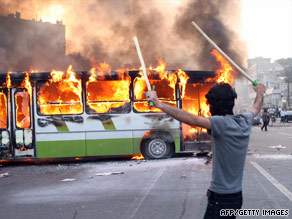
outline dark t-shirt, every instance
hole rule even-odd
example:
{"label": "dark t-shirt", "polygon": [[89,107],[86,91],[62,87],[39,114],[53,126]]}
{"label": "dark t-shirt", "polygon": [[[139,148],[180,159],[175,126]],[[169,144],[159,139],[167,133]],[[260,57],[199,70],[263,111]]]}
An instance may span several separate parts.
{"label": "dark t-shirt", "polygon": [[242,114],[237,115],[217,116],[208,117],[211,122],[211,127],[210,134],[212,137],[212,142],[213,162],[212,179],[211,184],[209,189],[212,191],[223,194],[233,193],[238,192],[242,190],[242,180],[244,167],[249,141],[254,114],[253,112],[250,112]]}
{"label": "dark t-shirt", "polygon": [[266,112],[265,111],[262,115],[263,122],[269,122],[269,114]]}

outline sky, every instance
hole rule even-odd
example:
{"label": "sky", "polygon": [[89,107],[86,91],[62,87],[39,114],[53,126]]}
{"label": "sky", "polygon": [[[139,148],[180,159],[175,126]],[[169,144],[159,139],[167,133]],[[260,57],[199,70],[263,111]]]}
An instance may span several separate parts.
{"label": "sky", "polygon": [[272,58],[272,60],[276,60],[280,58],[285,58],[292,57],[292,0],[242,0],[242,15],[241,24],[242,22],[241,35],[242,39],[247,42],[248,50],[248,57],[253,58],[257,57]]}

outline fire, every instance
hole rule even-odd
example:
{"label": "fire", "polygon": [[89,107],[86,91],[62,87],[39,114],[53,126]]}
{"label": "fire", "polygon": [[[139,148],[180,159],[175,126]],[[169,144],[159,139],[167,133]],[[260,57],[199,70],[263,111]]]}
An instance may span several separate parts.
{"label": "fire", "polygon": [[227,83],[231,85],[232,87],[234,80],[234,78],[232,74],[233,73],[235,72],[233,68],[230,64],[217,50],[213,49],[211,53],[213,55],[214,55],[218,63],[219,61],[220,65],[220,68],[216,70],[217,77],[216,78],[216,82],[219,83]]}
{"label": "fire", "polygon": [[[149,79],[150,84],[155,87],[155,91],[156,91],[158,96],[161,101],[172,106],[176,106],[175,98],[175,86],[177,82],[177,76],[174,72],[172,74],[165,70],[166,63],[159,59],[159,66],[153,69],[153,71],[147,70],[147,75]],[[147,87],[142,71],[139,71],[140,77],[136,77],[134,80],[134,108],[139,112],[150,112],[148,111],[157,112],[161,112],[161,110],[154,107],[149,108],[149,107],[144,94],[147,90]]]}
{"label": "fire", "polygon": [[90,70],[91,75],[86,83],[86,90],[87,104],[91,110],[95,113],[105,113],[111,110],[116,110],[116,109],[124,106],[125,104],[130,102],[130,97],[129,92],[131,81],[131,77],[127,74],[125,69],[118,69],[115,73],[111,72],[111,68],[109,64],[105,63],[101,63],[96,66]]}
{"label": "fire", "polygon": [[0,93],[0,103],[1,107],[0,114],[0,129],[4,129],[7,128],[7,98],[5,93],[1,92]]}
{"label": "fire", "polygon": [[21,85],[21,87],[25,88],[29,94],[31,100],[32,96],[32,88],[31,84],[29,80],[29,73],[26,73],[26,76]]}
{"label": "fire", "polygon": [[15,95],[16,114],[16,125],[18,128],[29,129],[30,127],[30,97],[28,92],[17,92]]}
{"label": "fire", "polygon": [[130,159],[135,160],[144,160],[145,159],[142,154],[134,156]]}
{"label": "fire", "polygon": [[179,83],[180,90],[181,92],[181,97],[183,100],[185,93],[185,89],[187,82],[189,78],[189,77],[185,72],[180,69],[177,72],[178,77],[180,82]]}
{"label": "fire", "polygon": [[11,88],[11,83],[10,72],[8,72],[6,78],[6,85],[8,89]]}
{"label": "fire", "polygon": [[66,73],[62,71],[57,71],[53,70],[51,73],[51,79],[47,82],[41,85],[38,92],[38,103],[40,107],[40,112],[43,114],[54,114],[52,115],[61,114],[78,114],[82,113],[83,109],[82,102],[82,86],[81,79],[76,78],[76,74],[73,70],[72,66],[69,66]]}
{"label": "fire", "polygon": [[[205,102],[207,102],[205,96],[209,89],[216,83],[228,83],[231,85],[233,84],[234,80],[232,73],[234,73],[234,70],[227,60],[216,50],[212,50],[211,54],[214,55],[217,61],[220,64],[220,68],[216,72],[216,77],[211,79],[207,79],[203,84],[186,84],[186,89],[185,94],[181,89],[181,93],[184,95],[183,100],[183,109],[195,115],[200,116],[206,117],[210,116],[209,109],[209,105]],[[193,139],[197,140],[201,137],[200,133],[206,133],[207,131],[206,129],[202,129],[197,127],[191,127],[187,125],[183,124],[183,133],[185,139]]]}
{"label": "fire", "polygon": [[[195,83],[197,84],[191,83],[187,83],[186,86],[185,91],[185,95],[182,101],[182,108],[187,111],[197,116],[201,116],[206,117],[210,116],[209,111],[209,105],[205,102],[207,102],[205,96],[208,91],[214,84],[215,83]],[[208,130],[197,127],[191,127],[185,124],[184,123],[182,127],[183,129],[184,139],[197,140],[201,137],[201,133],[206,133],[207,131]]]}
{"label": "fire", "polygon": [[42,21],[45,22],[56,23],[57,20],[62,20],[62,18],[65,14],[66,12],[65,8],[61,5],[52,5],[48,8],[46,8],[46,11],[41,11],[41,15],[40,16]]}

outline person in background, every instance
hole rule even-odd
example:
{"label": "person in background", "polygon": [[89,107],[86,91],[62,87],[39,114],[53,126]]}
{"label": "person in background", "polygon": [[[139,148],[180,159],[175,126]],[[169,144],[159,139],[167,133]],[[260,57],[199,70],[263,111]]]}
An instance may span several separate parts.
{"label": "person in background", "polygon": [[287,120],[288,116],[288,114],[286,108],[285,110],[284,113],[285,111],[284,118],[284,122],[288,122],[288,118]]}
{"label": "person in background", "polygon": [[285,109],[282,109],[280,113],[281,117],[281,121],[280,122],[284,123],[285,122],[285,118],[286,112],[285,114]]}
{"label": "person in background", "polygon": [[263,126],[261,128],[262,132],[264,127],[266,132],[267,131],[267,127],[269,123],[270,119],[270,116],[266,108],[265,107],[263,114],[262,113]]}
{"label": "person in background", "polygon": [[[172,117],[191,126],[201,127],[207,129],[212,138],[213,166],[211,183],[207,192],[208,202],[204,218],[207,219],[213,219],[222,218],[219,213],[223,209],[240,209],[242,205],[242,182],[244,166],[247,152],[252,125],[254,118],[260,111],[263,105],[263,98],[266,88],[261,82],[253,88],[257,95],[252,108],[246,113],[235,115],[233,113],[234,102],[237,97],[235,90],[228,84],[224,83],[212,87],[206,95],[207,103],[209,104],[210,110],[212,116],[208,118],[194,115],[184,110],[176,108],[159,101],[155,91],[149,91],[145,93],[148,100],[153,102],[155,107],[160,109]],[[234,216],[223,218],[236,218]]]}

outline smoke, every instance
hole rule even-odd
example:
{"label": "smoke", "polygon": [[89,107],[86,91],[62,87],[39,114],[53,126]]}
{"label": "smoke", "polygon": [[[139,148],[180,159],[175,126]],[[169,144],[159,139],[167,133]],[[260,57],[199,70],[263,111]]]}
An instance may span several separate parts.
{"label": "smoke", "polygon": [[247,59],[247,51],[246,46],[239,38],[235,31],[236,27],[238,27],[240,22],[240,1],[231,0],[198,0],[196,1],[189,1],[189,3],[182,7],[183,14],[182,12],[176,19],[174,27],[174,32],[178,34],[181,39],[194,42],[192,49],[189,49],[194,53],[190,56],[193,56],[203,69],[209,68],[214,65],[209,54],[212,48],[212,46],[190,25],[191,21],[195,21],[214,42],[227,54],[236,62],[241,65],[244,65]]}
{"label": "smoke", "polygon": [[[65,68],[72,63],[75,70],[90,70],[90,59],[102,62],[107,61],[113,69],[126,67],[131,68],[139,68],[140,64],[132,37],[138,37],[143,56],[147,66],[156,66],[161,57],[167,64],[167,69],[215,70],[215,60],[210,54],[211,48],[207,41],[200,36],[191,24],[192,19],[231,57],[241,66],[246,59],[246,48],[237,35],[240,19],[240,1],[232,0],[189,0],[185,1],[149,0],[81,0],[69,1],[47,0],[20,0],[16,1],[0,0],[0,14],[5,16],[16,11],[21,12],[21,18],[29,20],[33,19],[45,21],[49,19],[62,20],[66,28],[66,56],[56,58],[56,54],[48,58],[43,55],[32,54],[27,50],[20,48],[12,49],[18,51],[25,51],[21,54],[21,59],[14,60],[16,55],[0,42],[0,71],[7,70],[7,65],[11,69],[27,68],[30,63],[44,72],[56,67]],[[25,42],[21,46],[28,47],[32,42]],[[53,42],[52,49],[57,44],[56,40],[47,40]],[[51,53],[48,49],[43,53]],[[2,60],[7,60],[4,66]],[[10,57],[4,55],[10,54]]]}

